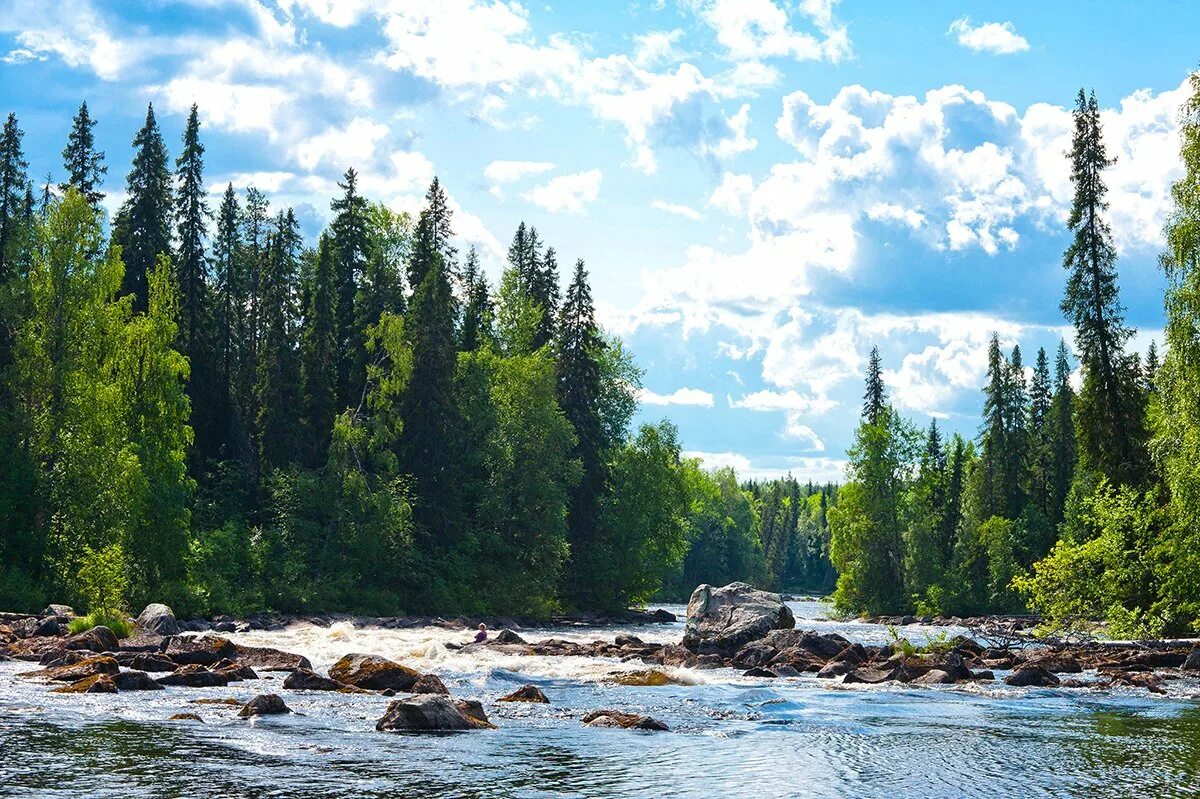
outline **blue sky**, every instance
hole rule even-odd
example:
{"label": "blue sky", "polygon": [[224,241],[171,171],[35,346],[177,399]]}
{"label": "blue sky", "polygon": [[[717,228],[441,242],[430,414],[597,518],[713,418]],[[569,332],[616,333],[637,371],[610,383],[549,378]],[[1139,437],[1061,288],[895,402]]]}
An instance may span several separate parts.
{"label": "blue sky", "polygon": [[133,137],[151,100],[174,152],[189,105],[199,104],[211,191],[257,184],[279,205],[293,205],[311,236],[325,223],[339,173],[354,165],[369,195],[412,211],[435,173],[451,193],[461,243],[479,246],[494,281],[516,223],[530,221],[565,263],[586,259],[604,323],[625,339],[646,372],[641,417],[675,419],[687,450],[755,477],[792,471],[802,478],[838,479],[858,414],[863,369],[872,344],[881,346],[892,400],[919,425],[936,415],[949,429],[976,432],[989,335],[1021,345],[1027,361],[1068,334],[1060,313],[1071,104],[1080,85],[1097,92],[1115,165],[1109,174],[1112,225],[1121,254],[1121,285],[1139,350],[1161,334],[1161,278],[1156,267],[1170,181],[1179,174],[1175,119],[1197,60],[1194,2],[884,2],[845,0],[659,0],[527,3],[486,0],[185,0],[36,2],[0,0],[0,110],[19,114],[32,171],[60,177],[61,151],[74,109],[86,98],[108,157],[109,206],[119,205]]}

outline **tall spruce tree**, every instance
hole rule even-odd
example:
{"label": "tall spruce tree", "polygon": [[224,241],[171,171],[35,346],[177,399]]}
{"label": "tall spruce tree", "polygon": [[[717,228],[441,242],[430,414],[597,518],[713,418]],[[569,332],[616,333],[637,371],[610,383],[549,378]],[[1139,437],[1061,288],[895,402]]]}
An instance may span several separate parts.
{"label": "tall spruce tree", "polygon": [[172,174],[168,162],[168,154],[151,105],[147,109],[145,123],[133,140],[135,152],[132,168],[127,178],[127,198],[117,215],[114,227],[114,240],[121,245],[125,269],[123,292],[133,295],[134,311],[146,311],[148,295],[147,273],[153,268],[159,254],[171,254],[171,225],[173,214]]}
{"label": "tall spruce tree", "polygon": [[1051,515],[1049,520],[1055,529],[1063,521],[1064,511],[1077,465],[1077,439],[1075,431],[1075,417],[1076,395],[1070,381],[1071,367],[1070,354],[1064,341],[1060,341],[1056,354],[1054,378],[1054,390],[1048,423],[1052,465],[1051,476],[1052,482],[1050,507]]}
{"label": "tall spruce tree", "polygon": [[234,382],[238,363],[245,340],[245,287],[240,262],[243,257],[243,245],[241,235],[241,212],[236,193],[230,182],[224,192],[217,216],[216,234],[213,241],[215,346],[217,355],[219,379],[224,390],[230,398],[235,395]]}
{"label": "tall spruce tree", "polygon": [[1126,325],[1118,293],[1115,245],[1104,213],[1108,207],[1103,171],[1116,162],[1108,157],[1102,134],[1100,113],[1094,93],[1088,98],[1081,88],[1077,100],[1072,148],[1069,154],[1074,197],[1067,224],[1074,238],[1062,257],[1068,277],[1061,309],[1075,328],[1083,371],[1083,385],[1076,414],[1082,465],[1120,483],[1135,484],[1144,477],[1148,464],[1143,402],[1133,359],[1123,349],[1134,331]]}
{"label": "tall spruce tree", "polygon": [[10,278],[10,249],[19,236],[19,230],[26,222],[28,215],[26,211],[26,195],[29,190],[28,167],[22,148],[23,135],[15,114],[9,113],[0,135],[0,285]]}
{"label": "tall spruce tree", "polygon": [[[540,258],[535,257],[534,270],[531,275],[530,296],[540,310],[541,314],[531,343],[534,349],[538,349],[552,341],[554,335],[560,294],[557,259],[553,248],[548,248]],[[536,231],[533,231],[533,237],[536,242]]]}
{"label": "tall spruce tree", "polygon": [[289,466],[299,459],[299,369],[298,354],[294,346],[296,324],[295,291],[299,267],[300,233],[291,208],[284,212],[278,212],[270,239],[267,259],[261,282],[262,318],[262,341],[259,354],[257,383],[259,448],[262,472]]}
{"label": "tall spruce tree", "polygon": [[493,317],[492,303],[486,278],[480,266],[476,249],[473,245],[468,252],[464,273],[464,280],[466,295],[460,328],[459,346],[462,351],[472,352],[493,339],[492,321]]}
{"label": "tall spruce tree", "polygon": [[183,352],[191,358],[194,366],[199,358],[208,356],[204,349],[205,326],[209,319],[208,306],[208,265],[205,249],[208,219],[212,216],[206,200],[203,182],[203,159],[205,149],[199,138],[199,122],[197,106],[193,103],[188,117],[183,137],[183,149],[176,163],[177,184],[176,207],[178,214],[177,236],[178,240],[175,268],[180,296],[180,338]]}
{"label": "tall spruce tree", "polygon": [[887,405],[886,391],[883,383],[880,353],[877,346],[873,346],[869,359],[862,415],[867,424],[876,424],[880,419],[883,412]]}
{"label": "tall spruce tree", "polygon": [[[1047,353],[1044,348],[1039,348],[1031,382],[1029,398],[1029,444],[1027,452],[1028,495],[1032,506],[1039,520],[1047,526],[1051,524],[1054,518],[1053,432],[1052,417],[1053,390]],[[1038,556],[1044,554],[1049,541],[1044,541],[1035,550]]]}
{"label": "tall spruce tree", "polygon": [[[95,149],[93,128],[97,122],[90,117],[86,101],[84,102],[74,118],[67,145],[62,153],[67,180],[59,185],[59,189],[64,192],[70,187],[76,188],[95,211],[99,211],[99,205],[105,196],[100,187],[107,171],[104,161],[104,152]],[[49,193],[49,179],[45,187]]]}
{"label": "tall spruce tree", "polygon": [[410,291],[414,294],[423,281],[426,274],[434,265],[435,259],[439,257],[443,260],[442,266],[451,276],[454,272],[454,260],[456,251],[451,243],[450,212],[447,197],[436,176],[426,194],[425,226],[418,224],[415,234],[412,255],[409,260],[407,277]]}
{"label": "tall spruce tree", "polygon": [[359,286],[365,274],[370,247],[367,222],[368,203],[358,190],[356,171],[351,168],[344,173],[344,182],[337,183],[344,193],[330,204],[335,215],[331,224],[333,245],[336,256],[336,293],[335,304],[337,353],[336,400],[338,408],[352,407],[358,404],[365,378],[356,367],[364,362],[363,349],[365,345],[362,331],[357,324],[355,304]]}
{"label": "tall spruce tree", "polygon": [[325,462],[334,420],[337,413],[335,392],[338,366],[336,303],[337,287],[335,243],[328,235],[322,235],[318,244],[314,271],[303,323],[301,346],[301,374],[304,434],[303,456],[309,467],[316,468]]}
{"label": "tall spruce tree", "polygon": [[616,443],[606,437],[602,411],[603,374],[600,360],[605,345],[598,327],[585,264],[580,259],[575,266],[572,279],[560,312],[556,348],[558,402],[576,434],[576,444],[573,454],[580,462],[582,469],[580,481],[570,489],[568,500],[567,537],[571,552],[566,571],[566,590],[568,598],[578,606],[589,606],[594,597],[593,571],[599,567],[605,557],[605,549],[600,526],[600,510],[606,482],[607,450]]}

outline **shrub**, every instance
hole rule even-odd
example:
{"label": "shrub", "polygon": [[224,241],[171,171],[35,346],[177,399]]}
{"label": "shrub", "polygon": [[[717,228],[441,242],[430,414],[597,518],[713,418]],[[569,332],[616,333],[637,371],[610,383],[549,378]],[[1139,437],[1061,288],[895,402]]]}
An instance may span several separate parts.
{"label": "shrub", "polygon": [[68,629],[71,634],[79,634],[99,625],[109,628],[118,638],[125,638],[132,634],[132,624],[121,615],[113,613],[95,612],[74,619],[68,624]]}

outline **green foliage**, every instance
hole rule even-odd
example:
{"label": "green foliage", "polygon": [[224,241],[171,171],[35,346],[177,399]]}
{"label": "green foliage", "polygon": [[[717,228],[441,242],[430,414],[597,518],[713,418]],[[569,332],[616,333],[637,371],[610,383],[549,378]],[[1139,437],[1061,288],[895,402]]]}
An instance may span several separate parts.
{"label": "green foliage", "polygon": [[133,633],[133,626],[129,620],[120,614],[104,612],[93,612],[83,616],[72,619],[68,624],[68,632],[72,635],[87,631],[97,626],[103,626],[108,628],[119,638],[127,638]]}
{"label": "green foliage", "polygon": [[886,625],[886,630],[888,637],[888,644],[897,652],[908,658],[926,654],[935,655],[943,655],[952,650],[954,645],[948,631],[938,631],[931,634],[926,634],[924,643],[916,644],[900,634],[898,629],[891,625]]}
{"label": "green foliage", "polygon": [[113,543],[97,551],[86,546],[83,551],[76,581],[77,591],[90,613],[112,616],[118,614],[125,606],[129,583],[127,557],[122,545]]}

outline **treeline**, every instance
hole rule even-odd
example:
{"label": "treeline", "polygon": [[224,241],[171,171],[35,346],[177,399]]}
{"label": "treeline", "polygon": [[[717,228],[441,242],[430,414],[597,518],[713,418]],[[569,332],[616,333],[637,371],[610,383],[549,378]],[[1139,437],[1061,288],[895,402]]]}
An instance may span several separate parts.
{"label": "treeline", "polygon": [[1072,388],[1072,354],[1061,341],[1052,366],[1043,348],[1028,372],[1018,345],[1005,354],[997,336],[991,341],[982,426],[976,443],[956,435],[944,441],[935,422],[922,435],[887,402],[878,350],[872,352],[862,417],[849,458],[848,479],[830,516],[832,562],[839,572],[835,600],[840,610],[857,613],[893,613],[911,610],[930,613],[1041,612],[1060,629],[1102,619],[1117,636],[1143,637],[1194,631],[1200,617],[1200,286],[1200,76],[1192,76],[1193,94],[1184,108],[1181,152],[1186,174],[1172,188],[1174,208],[1166,228],[1167,250],[1160,259],[1169,281],[1166,299],[1166,353],[1162,360],[1152,343],[1144,360],[1127,346],[1135,332],[1125,321],[1117,283],[1117,254],[1108,223],[1104,171],[1109,165],[1096,98],[1079,93],[1070,159],[1074,196],[1067,226],[1072,239],[1062,258],[1067,278],[1061,309],[1074,327],[1081,386]]}
{"label": "treeline", "polygon": [[353,168],[346,172],[324,233],[307,245],[291,208],[274,208],[264,192],[227,186],[214,209],[206,192],[199,115],[193,106],[173,163],[151,107],[134,143],[124,202],[109,224],[102,207],[105,166],[86,103],[75,118],[63,156],[62,182],[33,188],[16,116],[8,115],[0,145],[0,606],[36,611],[49,600],[78,602],[93,611],[165,600],[182,613],[322,610],[535,613],[571,608],[612,610],[643,601],[672,581],[746,577],[776,581],[805,572],[824,550],[810,518],[818,509],[823,530],[826,491],[815,506],[794,485],[763,500],[775,520],[787,506],[791,521],[759,524],[757,487],[743,491],[729,473],[711,476],[680,456],[676,430],[668,423],[631,427],[641,375],[621,343],[598,328],[584,261],[575,262],[563,293],[556,252],[523,223],[515,233],[500,286],[489,287],[474,249],[458,252],[446,195],[435,178],[417,219],[363,197]]}

